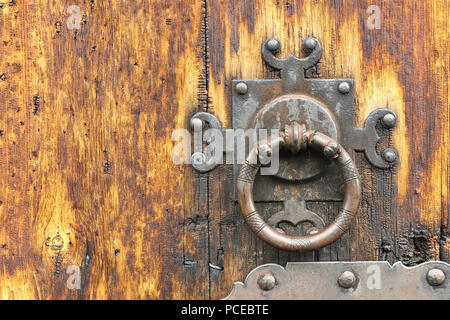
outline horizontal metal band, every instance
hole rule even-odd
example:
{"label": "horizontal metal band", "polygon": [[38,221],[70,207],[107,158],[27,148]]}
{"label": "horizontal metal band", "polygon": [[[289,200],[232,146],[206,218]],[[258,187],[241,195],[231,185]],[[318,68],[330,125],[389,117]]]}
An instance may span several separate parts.
{"label": "horizontal metal band", "polygon": [[350,158],[343,162],[337,162],[339,163],[338,165],[342,172],[344,179],[345,182],[351,181],[359,178],[359,174],[356,168],[353,163],[352,159]]}
{"label": "horizontal metal band", "polygon": [[249,183],[253,183],[255,179],[257,173],[260,167],[259,165],[251,164],[247,161],[245,161],[241,168],[237,179],[241,181]]}
{"label": "horizontal metal band", "polygon": [[356,214],[352,212],[343,208],[342,208],[339,213],[339,214],[336,219],[333,223],[338,227],[344,232],[345,232],[349,229],[350,225],[352,222],[355,215]]}
{"label": "horizontal metal band", "polygon": [[263,230],[266,225],[266,224],[263,219],[259,216],[258,212],[256,210],[248,214],[244,217],[246,221],[253,231],[257,234]]}
{"label": "horizontal metal band", "polygon": [[[430,261],[414,266],[405,266],[400,262],[391,265],[386,261],[347,262],[337,261],[335,262],[288,262],[285,267],[275,264],[268,264],[259,266],[250,272],[243,282],[235,282],[232,291],[225,299],[236,300],[275,300],[279,299],[286,300],[435,300],[450,300],[450,265],[440,261]],[[262,277],[266,281],[261,281]]]}

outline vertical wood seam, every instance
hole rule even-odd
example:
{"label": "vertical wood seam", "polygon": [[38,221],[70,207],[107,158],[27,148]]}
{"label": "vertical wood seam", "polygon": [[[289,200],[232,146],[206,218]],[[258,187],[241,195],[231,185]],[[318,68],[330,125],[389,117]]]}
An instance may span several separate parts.
{"label": "vertical wood seam", "polygon": [[[209,70],[209,58],[208,35],[208,9],[207,0],[202,0],[202,5],[204,8],[204,14],[203,18],[204,30],[203,28],[204,36],[203,50],[205,85],[205,92],[206,96],[205,107],[206,111],[209,111],[209,103],[210,99],[209,92],[209,77],[210,79]],[[207,212],[206,216],[207,220],[207,259],[208,289],[208,299],[211,299],[212,294],[211,289],[212,291],[211,281],[212,283],[211,274],[211,269],[210,265],[211,259],[211,254],[210,247],[211,249],[210,224],[210,186],[211,178],[208,172],[206,180],[206,190],[207,194],[206,201],[207,201],[206,208]]]}

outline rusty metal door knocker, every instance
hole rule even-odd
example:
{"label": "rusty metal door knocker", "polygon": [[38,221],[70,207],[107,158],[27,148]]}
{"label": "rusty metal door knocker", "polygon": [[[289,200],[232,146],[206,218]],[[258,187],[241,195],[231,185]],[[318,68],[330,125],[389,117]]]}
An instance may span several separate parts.
{"label": "rusty metal door knocker", "polygon": [[[292,251],[302,251],[319,249],[334,242],[348,229],[359,206],[360,194],[360,182],[354,161],[357,152],[363,152],[368,163],[375,167],[388,169],[397,163],[398,153],[392,148],[382,149],[379,143],[382,137],[387,137],[386,132],[380,136],[384,130],[390,130],[396,126],[397,116],[392,110],[385,108],[374,109],[368,116],[362,128],[355,127],[356,105],[354,79],[323,79],[319,77],[319,65],[323,50],[319,40],[309,36],[302,43],[303,59],[291,55],[283,59],[278,57],[282,43],[273,37],[262,44],[261,56],[268,68],[279,75],[271,79],[232,80],[231,92],[233,129],[223,130],[273,130],[286,129],[265,147],[278,143],[282,149],[289,149],[295,153],[301,150],[297,155],[285,151],[279,156],[279,170],[271,175],[256,175],[261,164],[257,162],[233,162],[233,176],[236,186],[234,200],[238,201],[241,212],[252,229],[258,236],[276,248]],[[320,201],[337,202],[344,200],[343,207],[333,223],[326,228],[323,216],[307,209],[307,203]],[[285,209],[271,214],[266,223],[257,212],[255,203],[273,203],[282,202]],[[207,119],[199,112],[191,118],[198,122],[197,128],[221,128],[220,123],[212,114],[207,115],[212,119]],[[206,157],[196,152],[193,157],[201,160],[199,165],[192,163],[198,172],[212,171],[216,165],[207,165]],[[300,234],[288,236],[281,223],[300,227]],[[252,160],[258,161],[258,149],[253,149],[248,156]],[[227,155],[234,153],[227,148],[234,141],[223,141]],[[305,230],[305,222],[313,226]]]}
{"label": "rusty metal door knocker", "polygon": [[[302,43],[303,59],[291,55],[283,59],[278,57],[282,43],[274,38],[266,40],[262,46],[262,58],[275,77],[268,79],[231,79],[232,129],[223,129],[219,120],[209,113],[199,112],[190,119],[195,133],[206,131],[202,139],[196,140],[197,149],[192,156],[194,169],[203,174],[214,169],[218,164],[208,160],[208,153],[201,154],[201,144],[210,145],[207,129],[221,130],[226,138],[223,142],[224,153],[236,160],[237,141],[232,134],[235,130],[277,130],[276,134],[261,137],[261,141],[245,155],[233,163],[233,177],[235,189],[232,196],[250,229],[260,238],[272,246],[281,250],[296,251],[318,250],[338,240],[350,227],[357,213],[361,196],[360,178],[355,163],[388,170],[397,164],[400,156],[387,142],[397,122],[397,115],[388,108],[375,109],[367,117],[363,127],[355,127],[357,110],[355,93],[356,89],[353,79],[323,79],[319,77],[319,65],[322,54],[322,47],[319,40],[309,36]],[[411,268],[398,263],[391,265],[386,261],[322,262],[289,262],[284,266],[272,263],[258,266],[249,273],[244,282],[236,282],[226,299],[394,299],[399,297],[417,299],[449,299],[450,264],[437,261],[430,261]],[[324,216],[309,210],[306,203],[323,202],[342,202],[342,206],[333,222],[330,218],[326,227]],[[276,164],[275,159],[280,160],[272,174],[257,173],[267,164]],[[375,273],[379,279],[383,278],[383,285],[375,290],[373,279]],[[298,230],[294,235],[287,223]],[[284,209],[274,212],[281,202]],[[261,209],[262,216],[258,213],[256,203]],[[229,141],[227,133],[232,133]],[[415,290],[410,290],[413,282]]]}
{"label": "rusty metal door knocker", "polygon": [[[255,148],[250,151],[245,163],[241,168],[236,182],[237,194],[239,205],[246,222],[257,236],[271,245],[282,250],[297,251],[314,250],[319,249],[332,243],[341,237],[348,229],[359,207],[361,193],[359,175],[351,157],[335,140],[319,132],[307,130],[305,126],[294,123],[285,126],[285,130],[281,132],[277,139],[264,141],[260,146]],[[324,229],[318,232],[304,236],[289,236],[278,231],[265,222],[257,212],[253,198],[253,186],[256,175],[260,168],[259,151],[263,147],[266,152],[270,152],[276,143],[282,148],[286,148],[294,152],[310,147],[322,153],[327,157],[335,162],[340,169],[344,177],[345,187],[344,203],[334,222]]]}

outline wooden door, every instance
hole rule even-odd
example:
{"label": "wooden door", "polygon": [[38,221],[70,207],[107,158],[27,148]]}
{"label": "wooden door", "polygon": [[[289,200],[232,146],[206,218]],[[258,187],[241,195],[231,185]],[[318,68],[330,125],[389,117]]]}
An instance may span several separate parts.
{"label": "wooden door", "polygon": [[[7,299],[215,299],[228,295],[234,281],[243,281],[250,270],[262,263],[315,260],[384,260],[412,265],[429,260],[449,261],[450,243],[448,239],[449,203],[449,29],[450,3],[446,0],[376,0],[372,1],[304,0],[193,0],[171,1],[77,0],[47,1],[3,0],[0,11],[0,298]],[[361,127],[371,111],[377,108],[391,108],[398,116],[397,126],[382,142],[398,150],[399,163],[391,170],[373,168],[360,153],[356,159],[362,182],[362,201],[358,216],[347,234],[318,257],[311,253],[293,254],[274,249],[254,236],[238,211],[233,197],[232,166],[223,165],[206,174],[196,173],[190,165],[179,166],[171,163],[172,131],[188,127],[189,117],[198,110],[214,113],[226,128],[231,128],[231,79],[276,78],[261,61],[261,44],[270,37],[278,37],[283,45],[281,55],[301,55],[301,40],[312,35],[320,40],[324,49],[321,67],[321,78],[354,78],[357,110],[356,125]],[[340,203],[312,202],[306,205],[328,218]],[[269,214],[278,210],[281,203],[261,204],[261,210]],[[379,26],[374,15],[379,10]]]}

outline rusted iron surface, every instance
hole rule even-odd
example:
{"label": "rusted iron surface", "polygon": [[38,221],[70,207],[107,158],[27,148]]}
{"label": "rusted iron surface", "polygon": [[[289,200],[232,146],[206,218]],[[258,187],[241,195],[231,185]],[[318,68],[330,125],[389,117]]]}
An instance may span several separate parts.
{"label": "rusted iron surface", "polygon": [[405,267],[400,261],[392,265],[385,261],[368,262],[306,262],[288,263],[285,268],[276,264],[268,264],[257,267],[249,273],[244,283],[240,282],[235,283],[231,292],[225,299],[230,300],[275,300],[279,299],[302,300],[361,300],[365,299],[376,300],[421,300],[450,299],[450,264],[436,261],[428,262],[412,267]]}
{"label": "rusted iron surface", "polygon": [[[361,195],[359,176],[353,161],[347,152],[333,139],[321,133],[309,130],[305,130],[304,125],[295,124],[287,125],[280,135],[278,139],[272,139],[262,143],[259,148],[255,148],[250,151],[245,163],[241,168],[236,183],[237,196],[241,212],[253,232],[261,239],[273,246],[282,250],[297,251],[317,250],[332,243],[341,237],[344,232],[348,229],[358,209]],[[338,215],[332,224],[319,232],[303,236],[289,236],[278,231],[264,221],[256,209],[253,196],[253,187],[256,175],[261,165],[259,157],[259,153],[262,148],[272,150],[279,147],[299,152],[301,148],[310,147],[323,153],[339,167],[342,173],[345,187],[344,203]]]}
{"label": "rusted iron surface", "polygon": [[[268,79],[279,80],[280,74],[261,64],[261,44],[269,37],[277,37],[283,44],[278,57],[302,56],[301,40],[313,35],[322,42],[323,56],[319,66],[321,79],[352,78],[356,109],[353,127],[362,127],[369,114],[377,108],[388,108],[398,115],[396,126],[393,130],[386,130],[378,123],[377,133],[383,138],[378,144],[378,154],[382,155],[384,148],[394,147],[399,153],[398,164],[386,170],[372,166],[361,152],[353,153],[343,141],[338,141],[352,156],[360,174],[363,197],[357,217],[349,232],[334,244],[323,249],[323,253],[314,257],[321,261],[361,261],[386,260],[392,263],[400,260],[409,265],[414,265],[428,260],[449,259],[450,239],[448,229],[449,200],[448,176],[449,141],[448,64],[450,54],[448,37],[450,1],[444,0],[403,1],[401,5],[394,5],[392,1],[332,1],[328,0],[252,1],[231,0],[227,1],[208,1],[210,78],[209,83],[210,110],[230,129],[236,118],[232,114],[230,88],[234,79]],[[280,251],[256,240],[238,211],[228,205],[234,200],[230,166],[223,166],[211,172],[213,181],[211,185],[210,214],[214,222],[210,224],[210,260],[225,267],[224,272],[212,275],[212,293],[217,299],[227,295],[234,281],[243,280],[250,270],[263,263],[275,263],[283,265],[288,261],[305,261],[313,258],[313,252],[296,253]],[[257,200],[259,193],[255,190],[256,205],[265,219],[283,209],[283,200],[295,200],[296,196],[306,201],[307,208],[320,214],[326,223],[331,222],[340,205],[340,198],[329,190],[334,181],[326,179],[340,176],[326,171],[315,181],[291,184],[298,188],[295,195],[287,182],[275,177],[256,177],[255,185],[269,201]],[[381,29],[367,29],[366,21],[372,15],[365,10],[373,5],[379,6],[381,14]],[[286,223],[282,227],[291,235],[304,231],[307,223],[295,228]],[[320,198],[316,195],[323,190],[327,198]],[[278,192],[275,188],[287,190],[291,195]],[[308,74],[305,81],[315,80]]]}
{"label": "rusted iron surface", "polygon": [[320,230],[325,227],[325,223],[321,217],[312,211],[307,209],[305,201],[296,201],[293,200],[289,201],[284,201],[284,210],[278,212],[272,215],[268,220],[269,225],[275,228],[280,228],[279,224],[283,222],[287,222],[295,226],[302,224],[300,223],[308,222],[312,224],[313,228]]}
{"label": "rusted iron surface", "polygon": [[[389,168],[396,162],[397,154],[393,149],[383,150],[379,156],[376,147],[380,139],[375,126],[381,122],[383,129],[392,129],[396,123],[396,116],[393,111],[386,109],[375,110],[368,118],[364,128],[354,128],[356,106],[354,97],[355,91],[353,79],[320,79],[312,76],[317,74],[317,66],[322,55],[322,46],[317,39],[310,37],[303,41],[303,51],[308,56],[300,60],[292,55],[283,60],[276,57],[282,45],[277,39],[269,39],[262,45],[262,57],[269,67],[280,72],[280,79],[244,80],[233,80],[232,91],[233,129],[263,128],[268,129],[279,129],[293,122],[304,123],[308,129],[317,130],[329,136],[341,144],[352,156],[353,150],[364,151],[367,159],[371,164],[379,168]],[[337,167],[315,150],[307,150],[295,156],[288,152],[281,152],[279,171],[272,177],[259,177],[260,183],[254,189],[255,201],[283,201],[295,199],[310,200],[326,200],[341,201],[343,196],[340,186],[344,183],[337,174]],[[234,172],[237,173],[239,166],[235,165]],[[292,184],[293,180],[302,184]]]}
{"label": "rusted iron surface", "polygon": [[218,163],[215,162],[213,157],[208,157],[202,152],[203,148],[203,144],[204,140],[208,140],[208,134],[210,131],[203,129],[222,129],[222,125],[220,121],[213,114],[206,112],[197,112],[191,117],[190,121],[191,129],[194,133],[194,151],[191,157],[191,164],[195,170],[201,173],[205,173],[210,171],[217,167]]}

